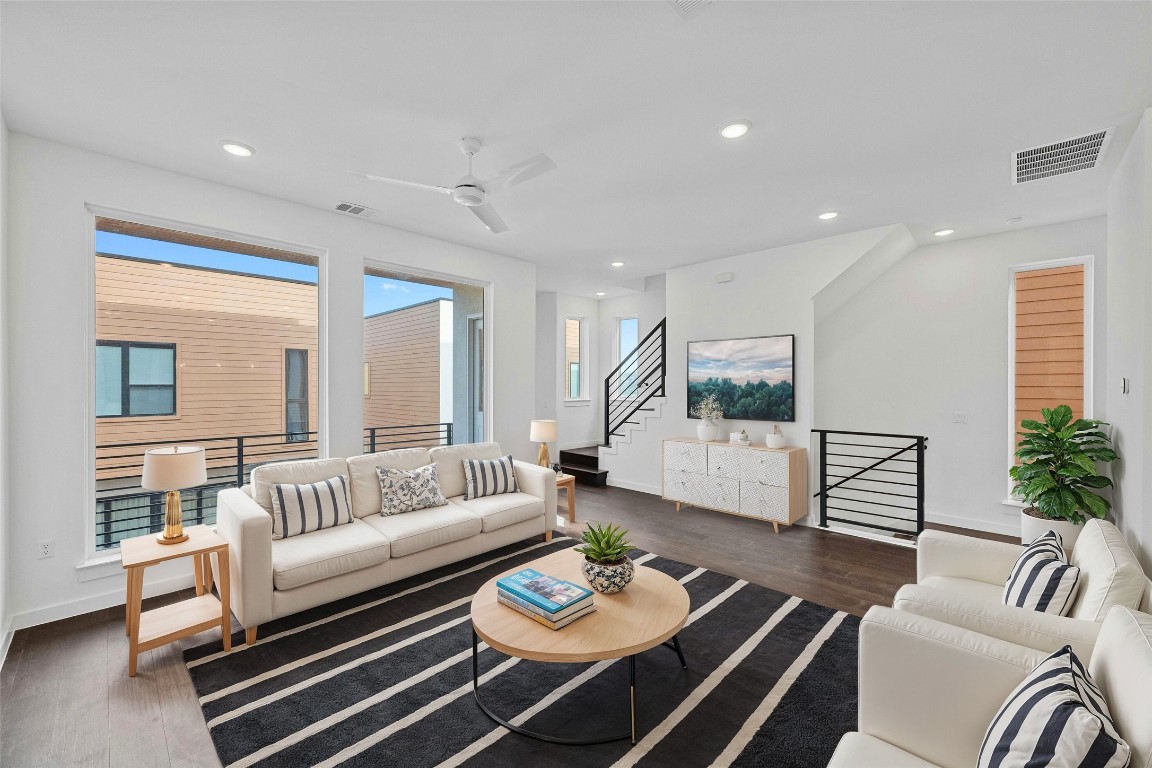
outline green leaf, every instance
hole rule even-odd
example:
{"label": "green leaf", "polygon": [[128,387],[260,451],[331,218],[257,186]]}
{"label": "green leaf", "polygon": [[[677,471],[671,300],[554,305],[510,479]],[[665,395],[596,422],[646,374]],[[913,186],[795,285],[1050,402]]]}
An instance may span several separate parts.
{"label": "green leaf", "polygon": [[1051,428],[1056,431],[1063,430],[1072,419],[1072,410],[1070,406],[1062,404],[1055,409],[1045,414],[1046,420]]}
{"label": "green leaf", "polygon": [[1093,459],[1086,455],[1082,454],[1073,454],[1068,458],[1076,465],[1088,473],[1093,474],[1097,474],[1097,470]]}
{"label": "green leaf", "polygon": [[1085,477],[1080,480],[1082,485],[1093,488],[1098,488],[1113,487],[1113,481],[1108,477],[1100,475],[1095,475],[1093,476]]}
{"label": "green leaf", "polygon": [[[1027,419],[1020,422],[1020,426],[1024,429],[1031,430],[1035,432],[1044,430],[1046,426],[1034,420]],[[1028,434],[1026,433],[1016,433],[1019,434]]]}
{"label": "green leaf", "polygon": [[1077,495],[1080,509],[1097,518],[1104,518],[1107,514],[1111,504],[1106,500],[1099,496],[1090,492],[1083,492],[1075,495]]}

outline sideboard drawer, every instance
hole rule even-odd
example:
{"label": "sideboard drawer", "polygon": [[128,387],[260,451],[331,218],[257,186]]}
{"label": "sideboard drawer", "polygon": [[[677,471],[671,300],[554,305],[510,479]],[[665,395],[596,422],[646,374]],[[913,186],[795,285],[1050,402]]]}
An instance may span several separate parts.
{"label": "sideboard drawer", "polygon": [[763,484],[756,481],[745,481],[740,483],[740,510],[742,514],[752,515],[766,519],[781,522],[788,522],[788,497],[787,488],[780,486]]}
{"label": "sideboard drawer", "polygon": [[735,478],[743,481],[750,480],[769,485],[780,486],[788,486],[788,456],[787,452],[751,448],[738,446],[723,446],[709,445],[708,450],[708,472],[713,475]]}
{"label": "sideboard drawer", "polygon": [[708,446],[703,443],[692,443],[669,440],[664,442],[664,470],[695,472],[702,475],[707,474],[708,468],[707,452]]}
{"label": "sideboard drawer", "polygon": [[669,499],[686,503],[696,506],[711,508],[725,511],[738,512],[740,504],[740,487],[737,481],[724,478],[717,478],[695,473],[676,471],[666,471],[664,475],[664,496]]}

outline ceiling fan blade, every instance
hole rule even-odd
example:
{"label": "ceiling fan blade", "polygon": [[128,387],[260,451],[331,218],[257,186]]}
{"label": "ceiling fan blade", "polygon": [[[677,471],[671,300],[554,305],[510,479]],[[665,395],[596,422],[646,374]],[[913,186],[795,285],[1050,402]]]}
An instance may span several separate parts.
{"label": "ceiling fan blade", "polygon": [[545,154],[538,155],[505,168],[495,178],[482,182],[484,189],[490,193],[511,187],[540,175],[555,168],[556,164]]}
{"label": "ceiling fan blade", "polygon": [[403,180],[367,174],[361,174],[366,178],[372,181],[392,184],[445,194],[452,194],[453,189],[447,187],[425,184]]}
{"label": "ceiling fan blade", "polygon": [[480,206],[469,207],[469,210],[477,216],[493,234],[497,234],[508,231],[508,227],[504,221],[491,205],[486,203]]}

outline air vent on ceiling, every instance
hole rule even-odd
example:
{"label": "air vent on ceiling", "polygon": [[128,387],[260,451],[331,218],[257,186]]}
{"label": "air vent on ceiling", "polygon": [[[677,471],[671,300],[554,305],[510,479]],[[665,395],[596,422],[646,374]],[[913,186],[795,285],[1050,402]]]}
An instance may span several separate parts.
{"label": "air vent on ceiling", "polygon": [[336,211],[363,218],[370,218],[378,212],[364,205],[340,201],[335,207]]}
{"label": "air vent on ceiling", "polygon": [[1014,156],[1013,185],[1096,167],[1102,159],[1115,127],[1086,135],[1016,152]]}
{"label": "air vent on ceiling", "polygon": [[709,6],[713,3],[713,0],[665,0],[683,20],[691,20],[702,13]]}

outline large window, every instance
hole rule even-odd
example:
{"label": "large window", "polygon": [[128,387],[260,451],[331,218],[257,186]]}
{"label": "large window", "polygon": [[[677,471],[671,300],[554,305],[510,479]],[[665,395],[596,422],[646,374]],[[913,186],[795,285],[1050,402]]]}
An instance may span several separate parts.
{"label": "large window", "polygon": [[586,373],[584,363],[584,320],[580,318],[565,318],[565,398],[569,400],[586,399],[585,384]]}
{"label": "large window", "polygon": [[174,415],[176,411],[176,344],[101,340],[97,342],[96,359],[96,417],[163,416]]}
{"label": "large window", "polygon": [[285,424],[288,442],[302,442],[308,440],[309,408],[308,385],[308,349],[285,349]]}

